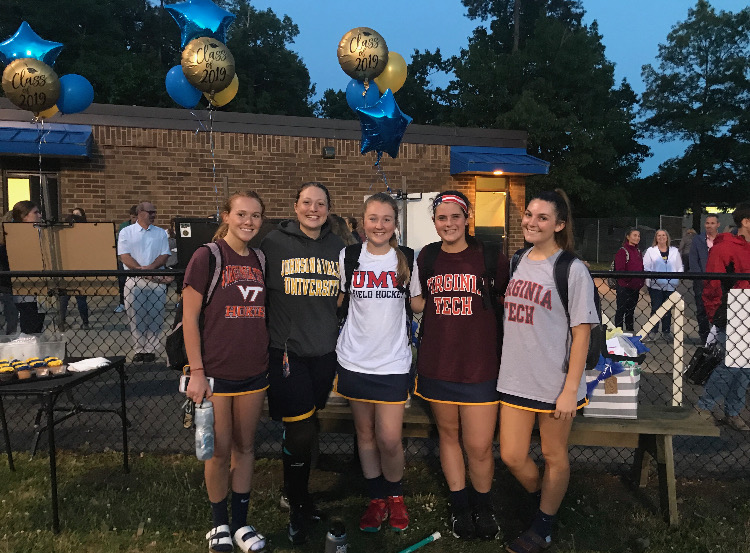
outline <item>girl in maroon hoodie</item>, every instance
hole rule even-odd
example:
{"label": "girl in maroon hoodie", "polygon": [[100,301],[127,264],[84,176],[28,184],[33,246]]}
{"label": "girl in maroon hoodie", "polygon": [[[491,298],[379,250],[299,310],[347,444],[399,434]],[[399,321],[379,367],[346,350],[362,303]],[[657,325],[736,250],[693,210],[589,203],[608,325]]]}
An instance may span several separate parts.
{"label": "girl in maroon hoodie", "polygon": [[[634,332],[634,313],[639,297],[639,292],[644,284],[644,278],[619,278],[617,281],[615,326],[626,331]],[[629,271],[642,272],[644,268],[642,255],[637,247],[641,238],[639,230],[633,228],[628,231],[622,246],[618,251],[615,257],[615,271]]]}

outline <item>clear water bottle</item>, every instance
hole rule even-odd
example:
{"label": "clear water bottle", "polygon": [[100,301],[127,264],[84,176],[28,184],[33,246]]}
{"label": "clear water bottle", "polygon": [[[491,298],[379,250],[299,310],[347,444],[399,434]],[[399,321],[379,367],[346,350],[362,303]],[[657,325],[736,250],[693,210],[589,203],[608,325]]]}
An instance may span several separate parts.
{"label": "clear water bottle", "polygon": [[325,545],[325,553],[348,553],[348,548],[347,537],[344,522],[339,519],[333,519],[329,530],[326,536]]}
{"label": "clear water bottle", "polygon": [[195,449],[198,460],[204,461],[212,458],[214,451],[214,415],[212,402],[204,399],[201,404],[195,406],[194,419],[196,428],[195,433]]}

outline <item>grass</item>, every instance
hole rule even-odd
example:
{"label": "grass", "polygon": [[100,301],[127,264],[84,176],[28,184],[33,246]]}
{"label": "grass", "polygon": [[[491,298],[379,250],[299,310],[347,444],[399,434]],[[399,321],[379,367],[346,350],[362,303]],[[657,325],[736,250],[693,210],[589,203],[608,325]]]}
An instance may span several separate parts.
{"label": "grass", "polygon": [[[206,552],[204,535],[210,526],[210,515],[202,478],[201,463],[192,457],[180,455],[132,455],[131,474],[122,474],[121,456],[113,452],[87,455],[61,452],[57,458],[62,532],[57,536],[50,531],[48,459],[39,456],[31,461],[25,452],[15,455],[17,471],[11,474],[4,456],[0,466],[0,553],[51,552],[57,553],[108,552]],[[556,536],[557,552],[629,552],[742,553],[750,551],[750,482],[681,480],[677,483],[682,525],[670,529],[658,515],[655,483],[637,494],[615,475],[576,471],[559,517]],[[314,470],[312,481],[319,505],[332,514],[344,518],[349,534],[350,552],[397,552],[438,530],[444,538],[423,548],[424,553],[472,552],[485,553],[502,551],[501,542],[460,542],[450,535],[447,525],[446,487],[438,466],[426,464],[408,466],[405,483],[412,524],[402,535],[387,531],[371,535],[357,531],[358,519],[366,503],[363,483],[356,468],[338,459],[320,461],[335,466],[335,471]],[[269,538],[268,551],[292,552],[285,535],[286,514],[278,508],[281,473],[281,461],[264,459],[257,462],[255,486],[251,500],[250,520]],[[506,539],[523,530],[517,511],[524,494],[509,474],[499,465],[494,493],[498,516]],[[293,550],[303,553],[322,551],[326,524],[315,526],[310,544]]]}

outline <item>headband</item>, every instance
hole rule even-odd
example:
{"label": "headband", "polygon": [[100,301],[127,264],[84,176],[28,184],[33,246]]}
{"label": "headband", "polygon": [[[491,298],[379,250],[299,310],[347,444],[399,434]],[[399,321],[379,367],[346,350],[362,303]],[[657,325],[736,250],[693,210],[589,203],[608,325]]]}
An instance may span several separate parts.
{"label": "headband", "polygon": [[433,203],[433,214],[440,203],[454,203],[460,206],[465,216],[468,217],[468,207],[466,202],[460,197],[456,195],[452,194],[446,194],[436,197]]}

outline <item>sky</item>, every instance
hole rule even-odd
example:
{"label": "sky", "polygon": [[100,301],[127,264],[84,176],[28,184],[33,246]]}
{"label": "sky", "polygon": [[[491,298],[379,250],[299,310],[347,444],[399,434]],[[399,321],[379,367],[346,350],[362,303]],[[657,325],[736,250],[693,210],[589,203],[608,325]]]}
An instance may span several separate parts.
{"label": "sky", "polygon": [[[459,0],[381,0],[373,4],[338,0],[252,0],[252,5],[259,9],[271,8],[278,16],[289,15],[300,31],[291,49],[299,53],[308,69],[319,97],[325,89],[343,90],[350,79],[340,68],[336,56],[337,43],[348,30],[360,26],[372,27],[383,36],[390,51],[399,52],[408,60],[415,49],[422,51],[440,49],[444,56],[458,54],[467,44],[473,29],[482,23],[467,18],[465,9]],[[642,93],[641,66],[647,64],[657,65],[658,44],[665,42],[671,27],[687,18],[688,9],[697,3],[691,0],[582,0],[586,12],[585,23],[598,22],[607,58],[615,64],[615,77],[618,84],[624,77],[638,94]],[[677,143],[660,144],[655,140],[646,140],[654,155],[646,160],[641,167],[641,177],[653,173],[662,162],[683,152],[685,144]],[[711,0],[711,5],[718,11],[739,11],[747,6],[747,0]]]}

